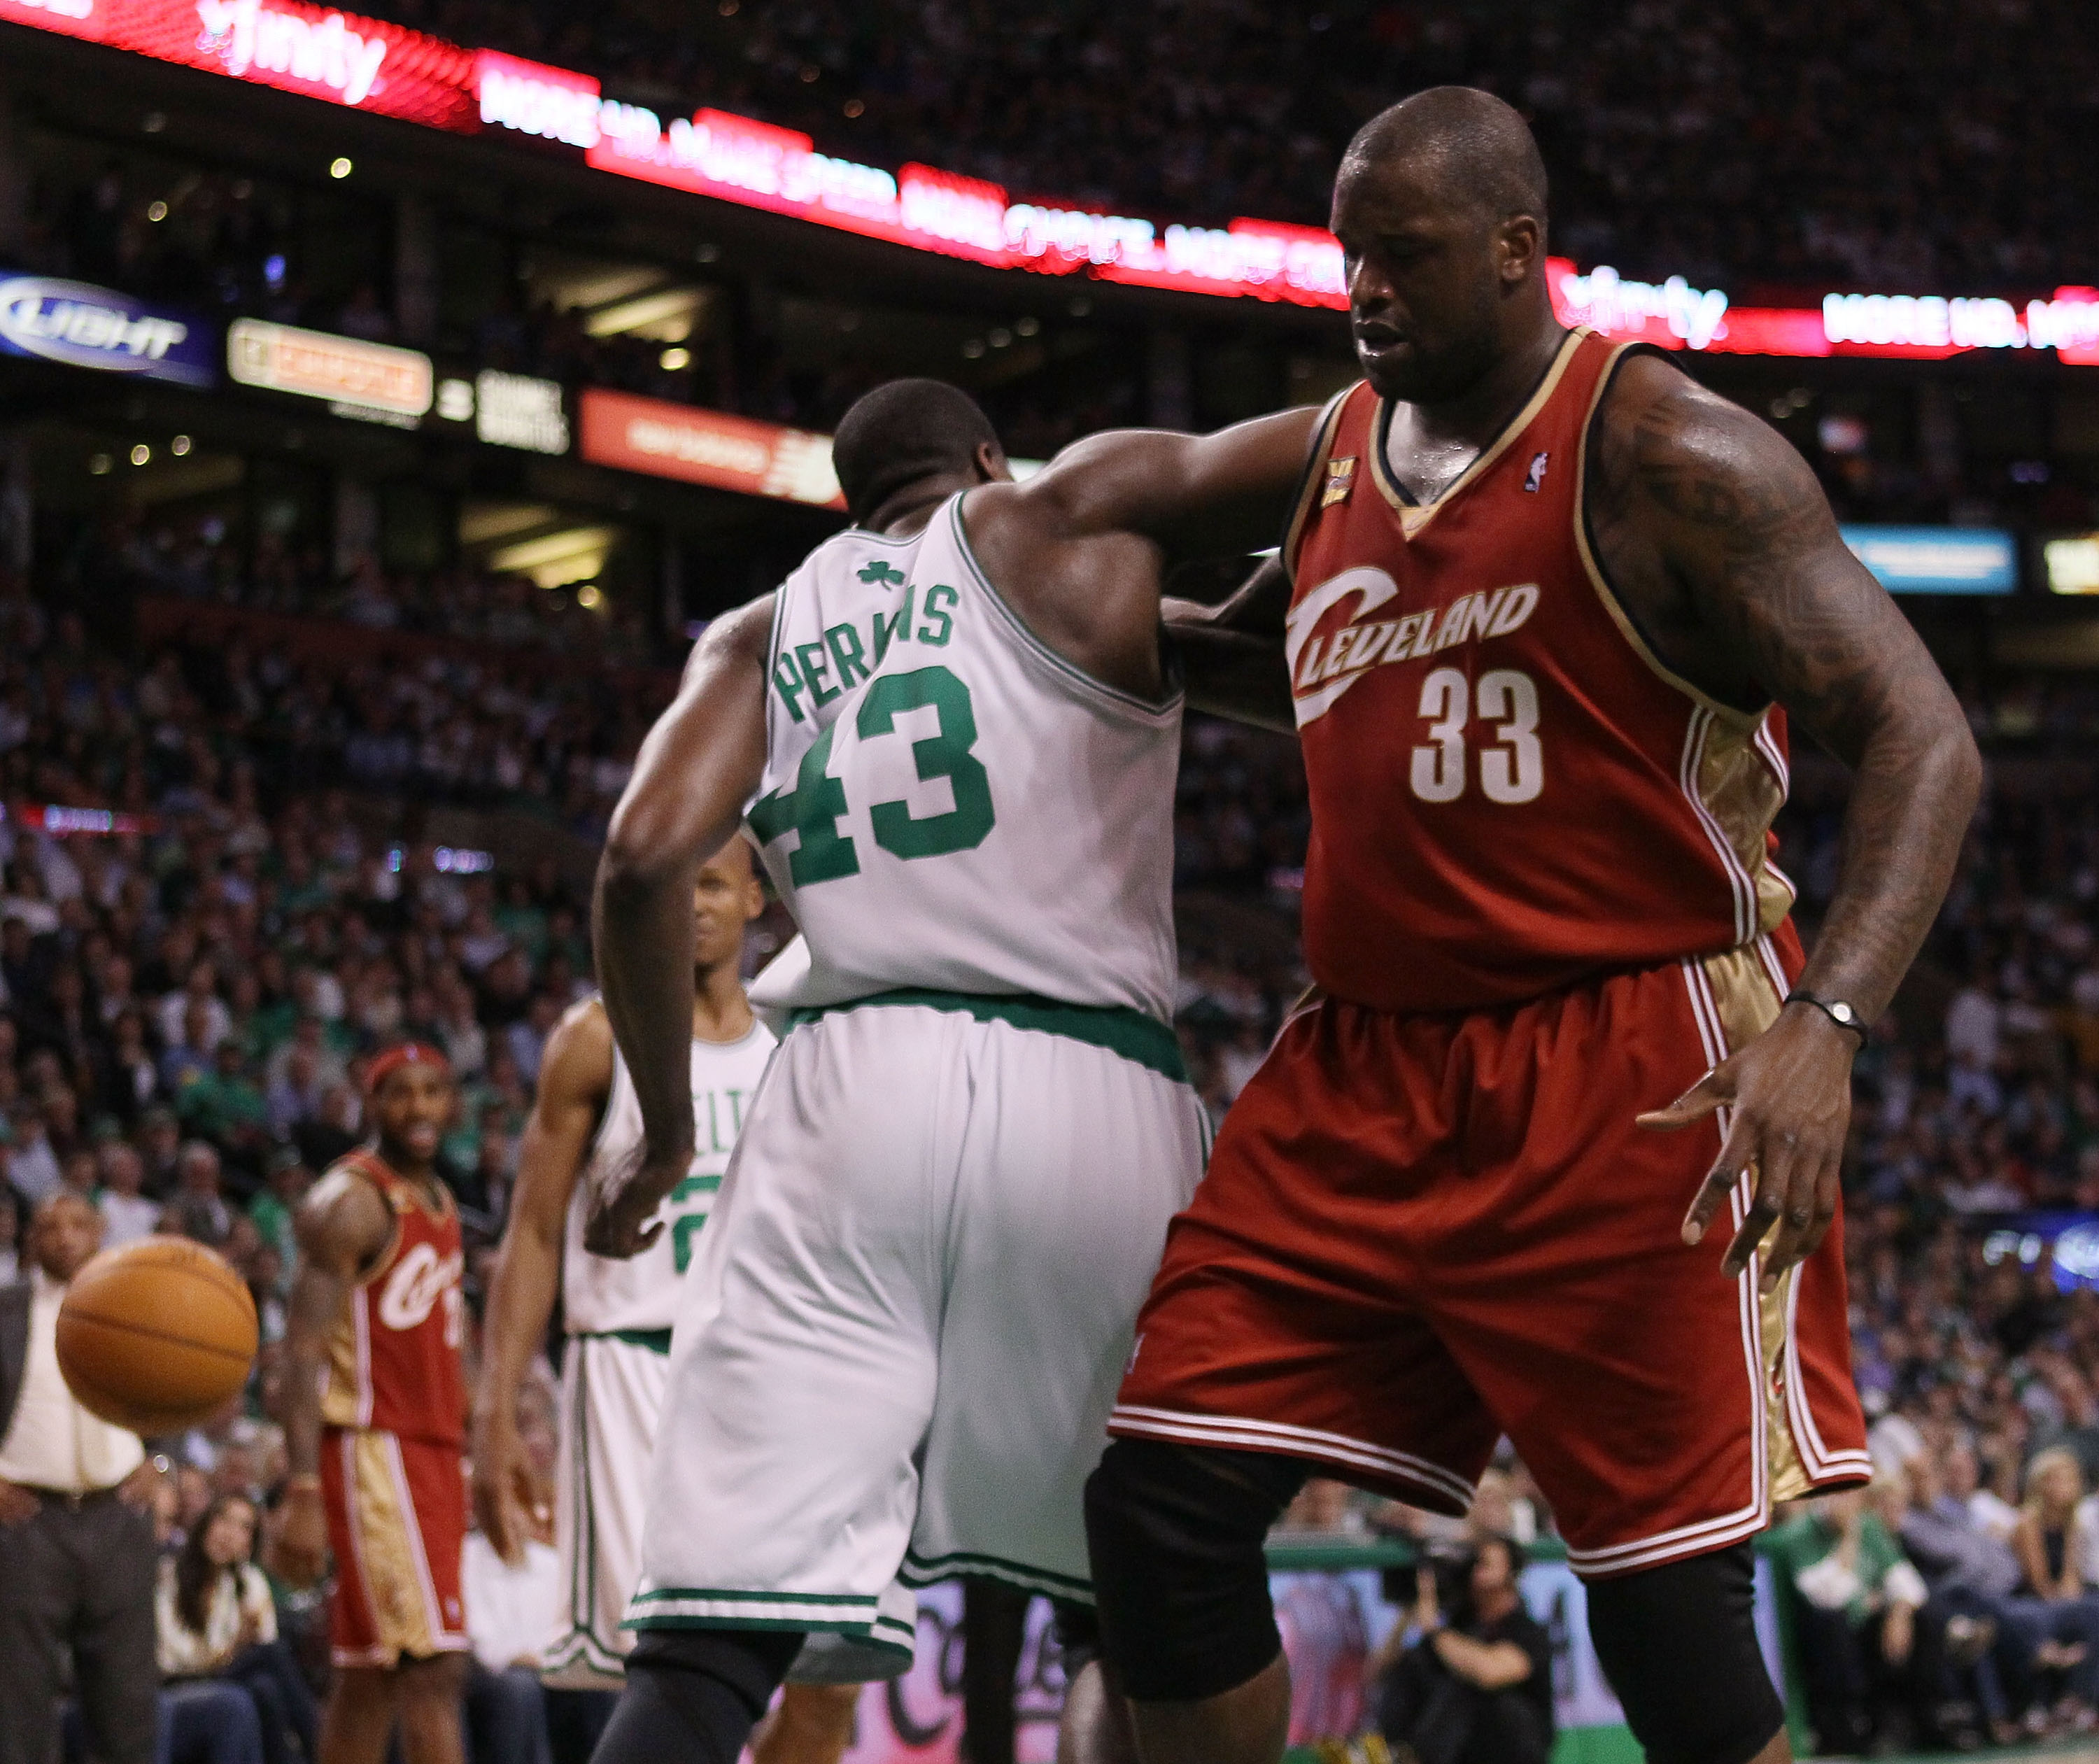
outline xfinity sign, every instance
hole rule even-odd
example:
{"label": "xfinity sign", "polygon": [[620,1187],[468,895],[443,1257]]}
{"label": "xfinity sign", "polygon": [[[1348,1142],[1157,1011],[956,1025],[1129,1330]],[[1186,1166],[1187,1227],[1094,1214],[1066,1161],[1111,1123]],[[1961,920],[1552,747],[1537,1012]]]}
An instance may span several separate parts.
{"label": "xfinity sign", "polygon": [[0,274],[0,353],[43,359],[76,367],[136,375],[202,387],[215,384],[214,354],[206,327],[108,288],[63,279]]}

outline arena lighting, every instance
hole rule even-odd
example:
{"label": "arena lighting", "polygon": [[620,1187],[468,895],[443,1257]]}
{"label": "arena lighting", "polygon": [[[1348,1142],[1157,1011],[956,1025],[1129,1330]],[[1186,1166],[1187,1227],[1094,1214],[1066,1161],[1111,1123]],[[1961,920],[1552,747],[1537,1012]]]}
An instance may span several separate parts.
{"label": "arena lighting", "polygon": [[[432,856],[433,868],[441,873],[456,874],[481,873],[492,871],[495,866],[495,855],[486,851],[440,846],[434,848]],[[389,847],[385,855],[385,867],[389,873],[398,873],[403,869],[406,854],[402,846]]]}
{"label": "arena lighting", "polygon": [[[1322,230],[1243,218],[1221,228],[1168,224],[1051,203],[1012,203],[999,185],[915,164],[891,171],[816,152],[808,135],[711,109],[664,125],[652,110],[604,99],[593,77],[485,51],[473,51],[402,27],[294,0],[0,0],[2,20],[461,134],[502,129],[581,151],[592,167],[921,249],[1003,268],[1340,310],[1347,303],[1340,246]],[[2047,299],[1969,298],[1835,291],[1808,308],[1743,308],[1677,275],[1652,284],[1554,258],[1547,277],[1561,321],[1676,350],[1802,358],[1870,356],[1935,359],[1976,350],[2054,350],[2065,363],[2099,366],[2099,289],[2062,286]]]}

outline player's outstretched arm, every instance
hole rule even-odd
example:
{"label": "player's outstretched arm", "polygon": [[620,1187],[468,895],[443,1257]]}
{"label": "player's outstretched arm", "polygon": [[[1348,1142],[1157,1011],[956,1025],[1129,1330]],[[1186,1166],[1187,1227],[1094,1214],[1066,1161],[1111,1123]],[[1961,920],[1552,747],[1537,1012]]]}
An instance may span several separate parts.
{"label": "player's outstretched arm", "polygon": [[1175,598],[1162,600],[1161,614],[1181,655],[1188,703],[1197,710],[1287,733],[1296,733],[1294,710],[1283,647],[1284,617],[1292,592],[1289,578],[1278,556],[1265,558],[1238,590],[1215,607]]}
{"label": "player's outstretched arm", "polygon": [[294,1585],[310,1585],[319,1579],[325,1566],[328,1534],[319,1473],[321,1378],[328,1344],[356,1280],[386,1250],[394,1225],[386,1203],[371,1183],[346,1171],[328,1176],[305,1198],[293,1219],[299,1264],[288,1309],[284,1421],[289,1471],[284,1520],[278,1546],[278,1568]]}
{"label": "player's outstretched arm", "polygon": [[647,1245],[662,1228],[642,1226],[689,1166],[694,1133],[689,1078],[693,956],[693,890],[700,864],[731,837],[761,781],[765,754],[764,690],[774,598],[768,595],[715,621],[696,645],[677,698],[649,733],[612,820],[593,894],[593,927],[600,983],[613,1031],[635,1083],[645,1133],[641,1165],[614,1196],[594,1204],[586,1239],[593,1253],[627,1257]]}
{"label": "player's outstretched arm", "polygon": [[1276,542],[1302,474],[1319,411],[1305,407],[1274,413],[1200,437],[1160,430],[1112,430],[1085,438],[1059,452],[1044,470],[1020,487],[1022,494],[1051,532],[1067,539],[1124,532],[1152,539],[1173,559],[1246,555]]}
{"label": "player's outstretched arm", "polygon": [[513,1566],[521,1564],[526,1516],[543,1502],[515,1427],[517,1392],[546,1333],[558,1286],[567,1216],[575,1186],[612,1083],[614,1066],[613,1032],[602,1003],[592,999],[570,1008],[548,1041],[532,1110],[521,1140],[517,1176],[489,1291],[473,1416],[472,1489],[475,1513],[484,1534],[502,1557]]}
{"label": "player's outstretched arm", "polygon": [[[1757,418],[1671,373],[1658,394],[1627,413],[1624,513],[1657,546],[1662,562],[1687,592],[1698,625],[1854,774],[1837,886],[1800,989],[1849,1003],[1870,1023],[1886,1010],[1941,907],[1980,788],[1981,762],[1960,704],[1919,638],[1886,593],[1845,547],[1819,484],[1796,451]],[[1769,1031],[1726,1061],[1676,1105],[1643,1119],[1654,1127],[1681,1126],[1728,1105],[1734,1115],[1721,1157],[1686,1217],[1686,1239],[1696,1242],[1750,1164],[1760,1172],[1754,1203],[1723,1260],[1725,1273],[1737,1274],[1776,1223],[1764,1264],[1767,1287],[1819,1243],[1837,1209],[1856,1037],[1811,1004],[1788,1006]]]}

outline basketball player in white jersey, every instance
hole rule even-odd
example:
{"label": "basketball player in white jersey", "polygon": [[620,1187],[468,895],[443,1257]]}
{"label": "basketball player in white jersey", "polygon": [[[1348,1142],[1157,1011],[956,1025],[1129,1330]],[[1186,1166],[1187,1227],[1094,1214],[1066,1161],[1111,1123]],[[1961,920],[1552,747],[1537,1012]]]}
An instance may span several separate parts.
{"label": "basketball player in white jersey", "polygon": [[[914,1644],[913,1584],[970,1573],[1091,1605],[1081,1500],[1168,1220],[1191,1194],[1204,1154],[1204,1124],[1170,1024],[1177,966],[1169,895],[1182,694],[1160,636],[1160,548],[1116,463],[1086,442],[1019,486],[983,412],[952,386],[911,380],[869,394],[840,422],[834,457],[854,525],[820,546],[777,592],[716,621],[696,648],[680,697],[646,740],[610,830],[595,905],[600,968],[614,1031],[634,1071],[645,1139],[636,1173],[592,1213],[592,1247],[626,1254],[656,1240],[644,1222],[686,1168],[692,1126],[683,1085],[684,894],[694,864],[742,823],[807,939],[807,966],[761,981],[754,996],[791,1023],[751,1108],[681,1304],[631,1623],[643,1630],[596,1764],[728,1763],[807,1633],[827,1633],[862,1651],[868,1677],[902,1670]],[[1098,1755],[1112,1740],[1097,1690],[1067,1704],[1067,1755]],[[1171,474],[1209,459],[1210,442],[1158,436]],[[1262,543],[1225,517],[1199,536],[1218,552]],[[1178,486],[1139,480],[1163,508]]]}
{"label": "basketball player in white jersey", "polygon": [[[689,1071],[694,1142],[689,1168],[659,1210],[665,1234],[644,1254],[621,1261],[592,1256],[583,1247],[583,1224],[592,1182],[631,1159],[643,1137],[635,1089],[599,1000],[573,1007],[550,1039],[523,1144],[515,1194],[488,1304],[472,1455],[473,1504],[485,1536],[507,1559],[516,1560],[543,1500],[517,1434],[516,1396],[528,1365],[543,1341],[558,1283],[566,1333],[553,1532],[561,1563],[561,1601],[541,1656],[543,1681],[554,1688],[618,1688],[632,1635],[618,1626],[637,1578],[644,1491],[662,1404],[676,1295],[775,1038],[752,1014],[739,974],[746,929],[764,904],[747,841],[737,837],[700,867],[693,891]],[[833,1764],[851,1738],[853,1688],[794,1684],[757,1748],[760,1764]]]}

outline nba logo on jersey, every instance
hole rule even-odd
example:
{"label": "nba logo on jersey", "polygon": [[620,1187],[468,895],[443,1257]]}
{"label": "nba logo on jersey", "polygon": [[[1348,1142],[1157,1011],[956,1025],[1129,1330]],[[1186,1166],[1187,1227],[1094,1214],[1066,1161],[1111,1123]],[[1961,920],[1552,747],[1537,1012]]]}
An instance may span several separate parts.
{"label": "nba logo on jersey", "polygon": [[1549,451],[1539,451],[1531,459],[1522,488],[1525,492],[1535,494],[1541,489],[1549,463]]}
{"label": "nba logo on jersey", "polygon": [[1356,462],[1355,456],[1330,460],[1321,503],[1322,508],[1345,501],[1350,494]]}

